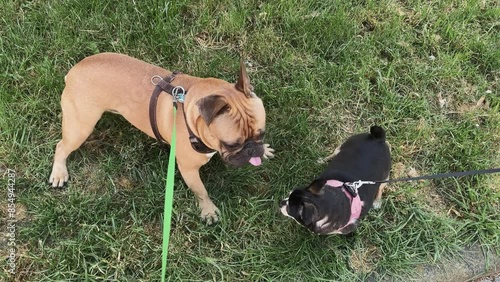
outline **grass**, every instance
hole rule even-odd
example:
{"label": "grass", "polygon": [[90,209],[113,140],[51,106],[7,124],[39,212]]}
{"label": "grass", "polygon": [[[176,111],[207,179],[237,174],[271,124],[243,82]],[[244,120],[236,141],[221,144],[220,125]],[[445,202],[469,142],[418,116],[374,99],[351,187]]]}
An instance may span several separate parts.
{"label": "grass", "polygon": [[[415,269],[455,254],[460,249],[476,243],[489,250],[500,244],[500,232],[498,175],[389,185],[381,211],[371,211],[354,236],[315,236],[279,214],[276,203],[296,186],[307,183],[325,167],[315,161],[329,154],[350,134],[366,131],[369,126],[376,123],[386,127],[393,154],[393,177],[406,175],[410,170],[423,174],[499,167],[500,118],[498,88],[500,63],[499,8],[494,1],[315,1],[172,1],[9,1],[1,6],[0,49],[0,172],[5,176],[6,169],[16,170],[18,271],[9,277],[6,261],[0,262],[0,281],[159,281],[161,270],[161,231],[164,180],[168,159],[159,146],[119,117],[105,114],[87,143],[69,157],[69,167],[73,179],[67,189],[50,189],[47,184],[54,147],[60,136],[60,94],[64,86],[63,77],[73,64],[94,53],[109,51],[124,53],[161,66],[204,77],[209,76],[234,81],[240,57],[251,63],[249,75],[267,110],[267,140],[276,150],[276,158],[260,167],[229,168],[217,157],[202,169],[202,178],[222,214],[222,221],[214,226],[206,226],[197,218],[199,213],[192,194],[177,174],[168,274],[170,281],[348,281],[399,279],[413,275]],[[0,200],[0,216],[7,219],[6,200]],[[6,256],[6,242],[2,235],[0,254]],[[488,106],[474,106],[483,95]],[[7,225],[3,220],[0,226],[4,234]]]}

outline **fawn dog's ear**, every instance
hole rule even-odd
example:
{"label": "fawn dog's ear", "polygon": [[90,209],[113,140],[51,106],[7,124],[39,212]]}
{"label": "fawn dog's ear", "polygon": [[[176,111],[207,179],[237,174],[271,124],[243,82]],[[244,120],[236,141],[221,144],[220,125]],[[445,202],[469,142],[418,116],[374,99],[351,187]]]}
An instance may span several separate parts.
{"label": "fawn dog's ear", "polygon": [[197,105],[199,109],[200,114],[204,120],[207,125],[210,125],[215,118],[220,115],[230,110],[230,106],[229,105],[223,96],[217,95],[210,95],[197,101]]}
{"label": "fawn dog's ear", "polygon": [[240,64],[240,68],[239,77],[237,82],[235,86],[237,90],[243,92],[246,96],[250,98],[256,96],[253,92],[253,87],[250,83],[250,80],[248,74],[247,74],[245,65],[243,61],[241,59]]}

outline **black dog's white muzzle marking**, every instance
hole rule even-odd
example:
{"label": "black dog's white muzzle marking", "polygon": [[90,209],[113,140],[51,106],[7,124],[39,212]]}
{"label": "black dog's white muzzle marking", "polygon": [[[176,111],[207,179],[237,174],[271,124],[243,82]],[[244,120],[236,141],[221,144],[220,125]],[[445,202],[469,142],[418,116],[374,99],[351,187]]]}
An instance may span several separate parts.
{"label": "black dog's white muzzle marking", "polygon": [[[283,201],[286,203],[280,207],[280,210],[282,214],[290,218],[291,218],[295,221],[300,225],[302,225],[296,218],[288,214],[287,210],[288,206],[288,198],[284,199]],[[299,213],[302,217],[302,208],[299,212]]]}
{"label": "black dog's white muzzle marking", "polygon": [[[288,202],[289,198],[285,198],[287,199],[284,199],[281,201],[286,203],[280,207],[280,210],[282,214],[288,217],[295,219],[296,218],[294,218],[288,214],[287,210],[288,204]],[[291,190],[293,191],[290,191],[288,196],[290,197],[290,196],[293,192],[295,190]]]}
{"label": "black dog's white muzzle marking", "polygon": [[286,203],[284,204],[280,207],[280,209],[281,213],[286,216],[289,217],[294,218],[290,216],[287,211],[288,203],[288,198],[285,199],[281,201]]}

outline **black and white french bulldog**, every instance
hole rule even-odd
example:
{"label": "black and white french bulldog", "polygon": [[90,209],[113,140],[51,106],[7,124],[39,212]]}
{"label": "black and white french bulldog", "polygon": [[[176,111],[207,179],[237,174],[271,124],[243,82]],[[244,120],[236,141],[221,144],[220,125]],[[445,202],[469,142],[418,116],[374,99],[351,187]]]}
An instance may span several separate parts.
{"label": "black and white french bulldog", "polygon": [[363,184],[355,193],[345,185],[359,180],[368,181],[378,181],[388,179],[391,166],[390,148],[386,142],[386,133],[380,126],[372,126],[369,133],[365,133],[352,136],[336,150],[330,158],[328,166],[322,174],[308,186],[293,190],[287,199],[280,201],[280,209],[283,214],[294,219],[314,233],[323,234],[349,234],[357,228],[359,219],[365,216],[371,207],[380,208],[382,192],[385,184]]}

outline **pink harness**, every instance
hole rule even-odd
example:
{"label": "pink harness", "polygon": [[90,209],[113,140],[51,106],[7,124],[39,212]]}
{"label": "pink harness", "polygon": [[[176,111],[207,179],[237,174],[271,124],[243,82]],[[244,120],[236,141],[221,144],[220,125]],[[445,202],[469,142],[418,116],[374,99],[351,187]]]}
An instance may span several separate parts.
{"label": "pink harness", "polygon": [[344,182],[343,182],[336,180],[327,180],[326,185],[337,188],[341,188],[348,198],[350,199],[351,203],[351,215],[347,224],[343,227],[338,230],[340,230],[346,226],[355,222],[360,216],[362,208],[362,203],[359,196],[359,192],[354,199],[351,194],[343,187]]}

